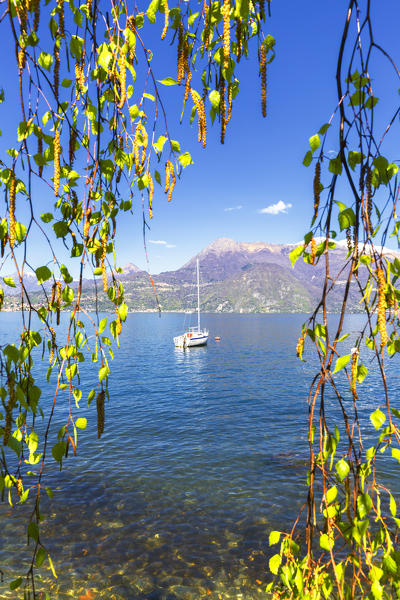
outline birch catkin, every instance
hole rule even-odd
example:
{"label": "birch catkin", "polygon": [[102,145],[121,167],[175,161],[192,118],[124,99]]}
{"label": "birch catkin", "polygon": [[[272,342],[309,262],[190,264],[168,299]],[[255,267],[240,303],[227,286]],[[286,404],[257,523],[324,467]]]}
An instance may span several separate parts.
{"label": "birch catkin", "polygon": [[64,0],[57,0],[59,15],[59,33],[62,38],[65,38],[65,29],[64,8]]}
{"label": "birch catkin", "polygon": [[320,182],[321,166],[320,161],[318,161],[315,166],[314,181],[313,181],[314,203],[314,220],[317,218],[318,214],[320,199]]}
{"label": "birch catkin", "polygon": [[221,123],[221,134],[220,138],[221,144],[224,144],[225,139],[226,125],[226,115],[225,92],[225,80],[221,75],[220,88],[220,104],[219,108]]}
{"label": "birch catkin", "polygon": [[16,178],[14,172],[12,172],[9,190],[9,239],[10,247],[13,248],[15,241],[15,209],[16,187]]}
{"label": "birch catkin", "polygon": [[262,117],[266,117],[267,112],[266,107],[267,94],[266,79],[266,57],[267,51],[265,43],[262,43],[260,49],[260,64],[261,86],[261,99]]}
{"label": "birch catkin", "polygon": [[55,330],[51,327],[49,327],[49,330],[51,334],[51,348],[50,352],[49,361],[50,365],[53,362],[55,349],[56,349],[56,335]]}
{"label": "birch catkin", "polygon": [[176,179],[174,166],[172,162],[168,160],[166,164],[166,180],[165,193],[169,192],[168,193],[168,201],[171,201],[172,195],[173,190],[176,183]]}
{"label": "birch catkin", "polygon": [[97,396],[96,404],[97,406],[97,437],[100,438],[104,431],[105,413],[104,407],[105,399],[105,391],[101,390]]}
{"label": "birch catkin", "polygon": [[40,0],[35,0],[34,3],[34,31],[37,32],[39,26],[40,14]]}
{"label": "birch catkin", "polygon": [[385,291],[386,287],[385,276],[383,270],[379,267],[377,270],[378,292],[378,329],[380,334],[381,340],[381,348],[383,348],[387,343],[388,338],[387,334],[386,325],[386,306]]}
{"label": "birch catkin", "polygon": [[351,389],[354,400],[357,400],[358,397],[356,388],[357,384],[358,361],[359,351],[356,347],[352,349],[351,358]]}
{"label": "birch catkin", "polygon": [[237,50],[236,55],[237,63],[239,63],[241,58],[242,52],[242,23],[240,19],[236,19],[236,32]]}
{"label": "birch catkin", "polygon": [[102,239],[102,249],[100,261],[101,271],[102,269],[102,275],[103,289],[106,293],[108,288],[107,277],[107,273],[105,264],[105,260],[107,251],[107,243],[108,239],[106,235]]}
{"label": "birch catkin", "polygon": [[118,59],[119,72],[120,90],[120,101],[118,107],[120,109],[122,109],[125,103],[126,99],[126,63],[125,56],[122,51]]}
{"label": "birch catkin", "polygon": [[59,193],[60,173],[60,134],[58,126],[56,126],[54,140],[54,192],[57,197]]}
{"label": "birch catkin", "polygon": [[165,14],[164,27],[162,32],[161,39],[162,41],[165,37],[168,29],[169,23],[169,13],[168,0],[164,0],[164,8]]}
{"label": "birch catkin", "polygon": [[312,238],[311,241],[311,264],[315,265],[315,260],[317,252],[317,246],[316,242],[314,238]]}
{"label": "birch catkin", "polygon": [[298,358],[302,359],[303,349],[304,351],[305,334],[303,334],[303,335],[299,337],[296,347],[296,354]]}
{"label": "birch catkin", "polygon": [[153,217],[153,211],[152,207],[154,191],[154,183],[150,172],[148,170],[147,175],[147,176],[149,184],[148,190],[149,198],[148,196],[149,216],[151,220]]}
{"label": "birch catkin", "polygon": [[191,96],[196,108],[198,116],[198,141],[202,143],[204,148],[206,145],[206,120],[204,103],[202,99],[199,95],[195,90],[191,89]]}
{"label": "birch catkin", "polygon": [[178,40],[177,63],[177,68],[178,84],[180,85],[185,76],[184,59],[184,54],[183,47],[184,43],[183,34],[183,25],[180,21],[178,31]]}
{"label": "birch catkin", "polygon": [[69,162],[71,167],[72,167],[75,157],[75,152],[77,135],[77,131],[74,125],[71,129],[70,133],[69,144]]}
{"label": "birch catkin", "polygon": [[62,286],[60,281],[57,281],[56,284],[56,322],[58,326],[60,323],[60,319],[61,299],[61,288]]}
{"label": "birch catkin", "polygon": [[60,58],[59,49],[56,42],[54,46],[54,53],[53,51],[54,57],[54,93],[57,103],[59,102],[59,76],[60,62]]}
{"label": "birch catkin", "polygon": [[223,55],[224,59],[223,64],[224,69],[229,69],[230,49],[230,0],[224,0],[223,5],[221,10],[223,17]]}
{"label": "birch catkin", "polygon": [[89,235],[90,225],[91,209],[90,204],[87,208],[87,210],[85,212],[85,220],[83,228],[83,237],[85,241],[87,239]]}

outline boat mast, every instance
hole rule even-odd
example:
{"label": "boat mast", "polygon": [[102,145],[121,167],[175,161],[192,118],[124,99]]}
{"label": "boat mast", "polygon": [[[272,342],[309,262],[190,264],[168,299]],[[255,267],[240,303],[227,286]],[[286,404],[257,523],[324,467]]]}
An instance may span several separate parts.
{"label": "boat mast", "polygon": [[200,295],[199,284],[200,286],[199,277],[199,260],[197,257],[197,303],[198,323],[198,331],[200,331]]}

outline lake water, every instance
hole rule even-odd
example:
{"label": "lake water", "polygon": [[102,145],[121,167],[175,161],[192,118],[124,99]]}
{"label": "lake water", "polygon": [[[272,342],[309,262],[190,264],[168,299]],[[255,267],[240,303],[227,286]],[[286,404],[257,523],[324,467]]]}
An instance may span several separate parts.
{"label": "lake water", "polygon": [[[294,352],[304,315],[203,315],[203,325],[211,329],[208,347],[180,350],[173,347],[172,337],[182,331],[183,315],[129,314],[112,367],[111,400],[106,406],[106,428],[101,440],[97,441],[95,403],[89,408],[82,398],[80,416],[88,417],[88,429],[81,433],[77,457],[66,460],[63,473],[52,473],[54,500],[43,505],[45,542],[54,560],[59,579],[53,584],[52,598],[105,598],[119,600],[262,598],[267,580],[268,536],[272,529],[288,530],[306,497],[307,444],[306,439],[307,389],[315,369],[310,362],[300,363]],[[1,598],[17,597],[6,590],[11,579],[25,571],[28,557],[22,544],[17,546],[18,534],[22,534],[23,508],[10,518],[11,510],[5,503],[0,508],[2,535],[0,562],[5,582],[0,584]],[[1,314],[0,327],[10,332],[17,315]],[[96,372],[89,372],[82,386],[87,391],[96,383]],[[349,326],[354,331],[360,325],[360,316],[350,317]],[[213,341],[216,334],[222,338],[220,342]],[[46,582],[48,571],[41,569]]]}

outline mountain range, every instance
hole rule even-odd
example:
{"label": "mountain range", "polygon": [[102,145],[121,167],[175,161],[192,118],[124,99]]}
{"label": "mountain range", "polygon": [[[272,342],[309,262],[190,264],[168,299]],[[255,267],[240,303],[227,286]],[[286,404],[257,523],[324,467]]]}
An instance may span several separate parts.
{"label": "mountain range", "polygon": [[[325,262],[322,257],[316,265],[307,264],[300,257],[293,269],[289,256],[290,252],[300,244],[271,244],[264,242],[251,243],[239,242],[226,238],[219,238],[177,270],[164,272],[153,276],[156,292],[154,292],[149,275],[130,262],[117,277],[124,285],[124,297],[130,311],[154,311],[160,306],[162,311],[185,311],[195,308],[194,290],[196,259],[199,258],[201,274],[201,310],[205,312],[311,312],[320,299],[325,272]],[[330,251],[330,273],[337,278],[335,287],[329,295],[328,307],[332,313],[340,309],[341,294],[348,269],[346,265],[347,248],[345,242],[338,242],[335,249]],[[95,309],[96,299],[95,284],[93,280],[85,280],[82,304],[89,310]],[[350,291],[350,310],[359,311],[359,293],[355,286]],[[40,302],[36,281],[34,277],[28,283],[28,291],[34,295],[33,302]],[[97,291],[97,305],[100,310],[107,310],[109,306],[103,292]],[[16,309],[17,298],[7,297],[6,308]],[[387,250],[389,254],[400,257],[398,253]],[[102,286],[97,284],[98,291]]]}

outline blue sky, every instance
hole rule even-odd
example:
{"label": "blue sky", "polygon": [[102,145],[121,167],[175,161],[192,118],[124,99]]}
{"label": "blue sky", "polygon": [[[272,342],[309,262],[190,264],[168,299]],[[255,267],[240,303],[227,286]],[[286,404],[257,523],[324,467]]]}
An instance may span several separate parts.
{"label": "blue sky", "polygon": [[[204,151],[196,142],[196,121],[189,132],[184,124],[173,129],[186,141],[185,149],[191,152],[195,164],[187,168],[170,204],[166,203],[162,192],[155,200],[155,215],[147,236],[150,267],[154,272],[177,268],[218,237],[228,237],[238,241],[252,242],[287,243],[299,241],[309,229],[313,208],[313,167],[306,168],[301,164],[305,153],[309,148],[308,140],[330,117],[336,106],[336,61],[348,3],[342,0],[309,1],[305,3],[289,0],[271,3],[272,17],[265,25],[265,31],[276,38],[276,60],[268,67],[268,116],[263,120],[260,108],[260,85],[257,61],[253,59],[241,62],[240,88],[225,144],[220,146],[218,125],[208,131],[207,147]],[[385,1],[385,12],[380,4],[376,11],[377,41],[399,55],[395,21],[387,18],[396,3]],[[132,241],[131,261],[143,267],[141,240]],[[341,202],[351,201],[347,189],[338,189]],[[383,75],[378,88],[377,96],[388,89]],[[176,97],[177,88],[169,88],[166,94]],[[399,82],[395,90],[397,104]],[[386,66],[382,66],[382,74],[386,75]],[[332,153],[338,151],[333,142]],[[400,157],[399,152],[390,160]]]}
{"label": "blue sky", "polygon": [[[254,51],[250,60],[241,60],[239,72],[240,92],[235,103],[224,146],[219,143],[219,124],[213,127],[208,123],[207,147],[203,149],[197,142],[197,122],[190,127],[188,113],[179,125],[183,90],[175,86],[162,88],[165,103],[170,115],[169,126],[172,137],[181,141],[182,149],[191,152],[194,164],[186,169],[174,192],[172,202],[168,203],[162,189],[155,185],[154,215],[147,233],[147,246],[150,273],[178,268],[219,236],[245,242],[293,243],[299,241],[309,229],[313,206],[313,169],[302,167],[303,156],[308,149],[308,140],[330,117],[336,105],[335,69],[339,44],[348,4],[347,0],[310,0],[303,4],[296,0],[271,0],[272,17],[265,23],[264,30],[276,38],[276,59],[268,68],[267,119],[261,117],[258,63]],[[126,215],[120,224],[117,246],[120,266],[130,262],[147,269],[143,245],[141,201],[137,196],[133,208],[133,215]],[[385,9],[377,8],[377,39],[382,45],[398,52],[397,32],[398,14],[394,0],[385,0]],[[157,80],[175,74],[176,50],[165,43],[158,42],[154,63]],[[43,187],[37,199],[47,211],[53,199]],[[382,67],[379,95],[386,90],[386,67]],[[34,248],[32,262],[40,261],[40,248]],[[346,202],[348,193],[344,188],[340,200]],[[4,55],[11,54],[9,46],[2,48]],[[8,131],[2,108],[3,130]],[[15,80],[15,68],[6,75]],[[337,151],[333,140],[331,150]],[[400,158],[399,153],[390,159]]]}

